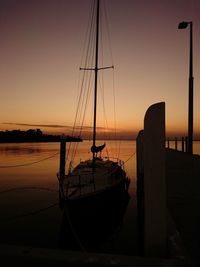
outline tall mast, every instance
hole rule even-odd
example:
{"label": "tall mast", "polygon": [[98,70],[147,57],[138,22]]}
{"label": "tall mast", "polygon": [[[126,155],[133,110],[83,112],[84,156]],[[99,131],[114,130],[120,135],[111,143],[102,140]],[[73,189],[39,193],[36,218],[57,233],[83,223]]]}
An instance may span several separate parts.
{"label": "tall mast", "polygon": [[[98,59],[99,41],[99,4],[100,0],[97,0],[96,7],[96,45],[95,62],[95,73],[94,90],[94,113],[93,130],[93,147],[94,149],[96,145],[96,120],[97,102],[97,90],[98,72]],[[95,152],[93,148],[93,168],[94,168],[95,162]]]}

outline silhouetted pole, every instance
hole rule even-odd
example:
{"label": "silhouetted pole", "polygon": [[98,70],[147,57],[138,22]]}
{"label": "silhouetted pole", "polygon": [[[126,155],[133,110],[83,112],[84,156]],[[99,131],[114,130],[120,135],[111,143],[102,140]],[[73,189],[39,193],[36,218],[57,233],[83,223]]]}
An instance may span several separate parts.
{"label": "silhouetted pole", "polygon": [[167,141],[167,148],[170,148],[170,141],[168,136]]}
{"label": "silhouetted pole", "polygon": [[181,139],[181,146],[182,150],[181,148],[182,152],[185,152],[185,147],[184,149],[185,146],[184,145],[185,141],[183,136]]}
{"label": "silhouetted pole", "polygon": [[59,204],[60,208],[63,208],[64,203],[63,194],[63,181],[65,177],[65,165],[66,149],[66,141],[65,137],[61,137],[60,146],[60,160],[59,177]]}
{"label": "silhouetted pole", "polygon": [[175,138],[175,150],[179,149],[178,148],[178,141],[176,136]]}
{"label": "silhouetted pole", "polygon": [[61,182],[62,182],[65,176],[65,163],[66,147],[66,141],[64,137],[61,137],[60,146],[60,167],[59,171],[60,177]]}
{"label": "silhouetted pole", "polygon": [[185,140],[185,152],[188,152],[188,137],[186,135]]}
{"label": "silhouetted pole", "polygon": [[191,154],[193,153],[193,79],[194,81],[193,74],[193,25],[192,21],[188,22],[181,22],[178,27],[179,29],[183,29],[187,28],[188,24],[190,27],[190,50],[189,69],[189,92],[188,109],[188,143],[187,152]]}

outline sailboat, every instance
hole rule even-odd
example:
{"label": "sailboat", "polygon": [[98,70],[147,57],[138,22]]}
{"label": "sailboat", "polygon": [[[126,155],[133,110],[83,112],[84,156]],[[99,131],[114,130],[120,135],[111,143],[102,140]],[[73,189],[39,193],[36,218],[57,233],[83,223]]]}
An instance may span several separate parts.
{"label": "sailboat", "polygon": [[[97,132],[97,101],[98,79],[98,72],[103,69],[113,68],[113,66],[109,67],[99,67],[99,42],[100,8],[100,0],[96,0],[95,11],[96,15],[95,26],[96,31],[95,36],[95,65],[90,68],[84,68],[84,70],[94,72],[94,99],[93,122],[93,136],[91,150],[92,159],[81,161],[72,171],[70,167],[69,172],[62,177],[58,176],[60,183],[60,196],[63,201],[67,215],[70,220],[76,227],[81,226],[84,230],[85,233],[97,230],[95,225],[101,221],[101,225],[105,224],[109,214],[114,216],[113,212],[119,210],[127,197],[130,180],[126,174],[123,161],[119,160],[112,160],[107,157],[105,158],[101,157],[101,152],[105,149],[106,145],[105,143],[97,147],[97,142],[96,138]],[[105,223],[102,222],[102,218],[104,218]]]}

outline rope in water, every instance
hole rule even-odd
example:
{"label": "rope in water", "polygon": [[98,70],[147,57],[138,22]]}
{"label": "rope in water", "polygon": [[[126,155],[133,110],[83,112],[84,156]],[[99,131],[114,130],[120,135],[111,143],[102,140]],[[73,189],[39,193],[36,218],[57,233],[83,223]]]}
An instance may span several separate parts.
{"label": "rope in water", "polygon": [[6,219],[2,219],[1,222],[2,223],[7,223],[7,222],[19,219],[22,219],[29,216],[36,215],[49,209],[54,207],[58,205],[58,202],[56,202],[49,206],[44,208],[41,208],[37,210],[22,214],[16,215],[17,216],[12,216]]}
{"label": "rope in water", "polygon": [[41,162],[52,158],[59,154],[59,152],[56,152],[56,153],[50,156],[39,160],[34,162],[27,163],[15,165],[6,165],[4,166],[0,165],[0,168],[8,168],[21,167],[33,165]]}
{"label": "rope in water", "polygon": [[14,187],[16,188],[11,188],[4,190],[0,191],[0,195],[11,192],[19,190],[43,190],[48,191],[54,193],[56,192],[57,194],[58,190],[54,190],[49,188],[43,187]]}

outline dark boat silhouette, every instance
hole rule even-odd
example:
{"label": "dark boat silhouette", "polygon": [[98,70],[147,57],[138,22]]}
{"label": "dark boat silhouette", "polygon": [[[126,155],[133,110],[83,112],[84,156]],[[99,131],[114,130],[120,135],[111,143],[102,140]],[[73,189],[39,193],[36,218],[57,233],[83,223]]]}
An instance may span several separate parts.
{"label": "dark boat silhouette", "polygon": [[90,68],[82,68],[86,71],[94,71],[95,76],[94,83],[94,98],[93,131],[93,143],[91,149],[92,159],[81,161],[72,171],[70,167],[69,173],[64,175],[64,177],[58,176],[60,184],[60,197],[64,206],[65,213],[69,226],[74,229],[80,239],[93,241],[97,239],[98,234],[100,239],[103,231],[104,234],[110,228],[114,226],[118,219],[114,220],[116,217],[120,216],[122,212],[120,211],[126,202],[130,180],[126,175],[123,161],[118,159],[112,160],[107,157],[105,158],[101,157],[101,153],[106,146],[105,144],[98,146],[96,144],[96,128],[97,106],[98,70],[112,68],[113,66],[109,67],[99,68],[98,61],[99,26],[100,24],[100,0],[96,0],[95,2],[94,14],[96,14],[95,24],[96,28],[95,41],[95,49],[94,53],[95,57],[95,66]]}
{"label": "dark boat silhouette", "polygon": [[[123,220],[130,198],[129,194],[125,192],[118,201],[115,205],[109,206],[105,206],[101,211],[102,207],[101,205],[99,213],[89,213],[89,209],[87,214],[83,214],[84,212],[83,210],[71,209],[65,209],[63,215],[60,231],[59,245],[61,249],[75,250],[92,251],[108,252],[109,251],[114,253],[116,244],[119,240],[119,236],[123,227]],[[80,222],[80,212],[83,215]],[[96,204],[93,205],[96,206]]]}

